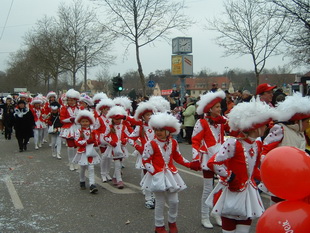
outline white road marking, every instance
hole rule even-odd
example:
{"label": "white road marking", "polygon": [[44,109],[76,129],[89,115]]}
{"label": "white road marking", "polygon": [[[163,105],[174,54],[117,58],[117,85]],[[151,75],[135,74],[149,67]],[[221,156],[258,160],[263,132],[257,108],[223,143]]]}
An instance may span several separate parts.
{"label": "white road marking", "polygon": [[195,173],[181,168],[177,168],[178,170],[183,172],[197,177],[202,178],[202,174],[200,173]]}
{"label": "white road marking", "polygon": [[8,175],[5,179],[5,182],[7,187],[13,203],[15,208],[18,209],[24,209],[23,205],[20,199],[14,186],[10,177]]}

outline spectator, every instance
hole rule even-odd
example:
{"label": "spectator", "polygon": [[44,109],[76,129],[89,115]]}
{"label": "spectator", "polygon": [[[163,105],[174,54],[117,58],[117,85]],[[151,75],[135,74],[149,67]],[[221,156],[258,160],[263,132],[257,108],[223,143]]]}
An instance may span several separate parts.
{"label": "spectator", "polygon": [[273,94],[273,90],[278,86],[271,86],[270,84],[264,83],[257,86],[256,91],[256,96],[257,94],[260,98],[260,100],[266,103],[271,106],[273,106],[272,104]]}
{"label": "spectator", "polygon": [[249,102],[252,98],[253,97],[251,93],[247,90],[244,90],[242,93],[242,102]]}
{"label": "spectator", "polygon": [[218,84],[217,83],[213,83],[212,86],[211,90],[209,91],[214,92],[218,91]]}
{"label": "spectator", "polygon": [[195,123],[196,123],[195,116],[196,107],[195,106],[195,99],[191,97],[188,97],[187,100],[186,104],[186,108],[187,109],[183,110],[182,114],[184,118],[184,125],[186,133],[186,139],[189,144],[193,144],[192,143],[191,139]]}

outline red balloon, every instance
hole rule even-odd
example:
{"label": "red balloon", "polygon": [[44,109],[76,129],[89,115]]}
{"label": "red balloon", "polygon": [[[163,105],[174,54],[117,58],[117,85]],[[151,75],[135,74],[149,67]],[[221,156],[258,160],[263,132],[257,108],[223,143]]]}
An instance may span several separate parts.
{"label": "red balloon", "polygon": [[283,201],[272,206],[267,209],[264,213],[259,219],[256,226],[256,233],[270,233],[268,232],[277,233],[294,233],[292,232],[301,233],[310,233],[310,205],[304,202],[298,201]]}
{"label": "red balloon", "polygon": [[284,146],[273,149],[266,156],[262,163],[261,168],[261,177],[263,182],[271,193],[283,199],[290,200],[299,200],[304,198],[310,194],[310,157],[303,151],[294,147]]}

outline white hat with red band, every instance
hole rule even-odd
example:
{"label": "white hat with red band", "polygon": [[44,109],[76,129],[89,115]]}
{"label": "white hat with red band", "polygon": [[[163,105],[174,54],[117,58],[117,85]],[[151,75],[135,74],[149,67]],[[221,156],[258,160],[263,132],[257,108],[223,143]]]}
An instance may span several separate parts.
{"label": "white hat with red band", "polygon": [[155,113],[155,114],[151,116],[149,123],[150,126],[154,129],[164,129],[170,132],[171,134],[176,135],[180,132],[181,125],[178,120],[177,118],[172,115],[167,113]]}
{"label": "white hat with red band", "polygon": [[91,112],[87,110],[80,110],[76,118],[75,117],[75,122],[76,124],[80,124],[80,122],[81,120],[86,118],[87,119],[89,120],[91,124],[94,124],[95,122],[94,114]]}
{"label": "white hat with red band", "polygon": [[220,91],[213,92],[209,92],[205,94],[200,96],[200,100],[195,104],[197,104],[197,108],[196,111],[198,115],[209,112],[212,107],[217,103],[221,102],[226,96],[224,91],[220,90]]}

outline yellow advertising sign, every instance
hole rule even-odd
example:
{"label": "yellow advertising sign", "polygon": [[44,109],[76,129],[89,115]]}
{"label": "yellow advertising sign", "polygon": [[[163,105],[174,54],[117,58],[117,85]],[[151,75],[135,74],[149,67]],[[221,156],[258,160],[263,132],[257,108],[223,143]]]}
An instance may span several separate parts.
{"label": "yellow advertising sign", "polygon": [[172,75],[182,75],[183,71],[182,66],[182,56],[178,55],[174,55],[173,57],[172,55],[172,66],[171,71]]}

